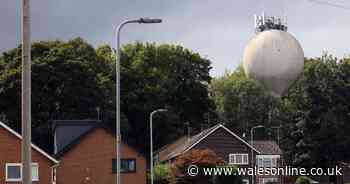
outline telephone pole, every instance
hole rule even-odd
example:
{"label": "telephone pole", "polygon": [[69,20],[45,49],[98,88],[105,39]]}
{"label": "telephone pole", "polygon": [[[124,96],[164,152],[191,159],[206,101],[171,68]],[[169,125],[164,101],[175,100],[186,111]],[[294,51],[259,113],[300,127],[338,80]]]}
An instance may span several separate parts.
{"label": "telephone pole", "polygon": [[23,184],[32,184],[31,169],[31,52],[30,33],[31,35],[30,26],[30,0],[22,0],[22,137],[23,135],[22,142],[22,154]]}

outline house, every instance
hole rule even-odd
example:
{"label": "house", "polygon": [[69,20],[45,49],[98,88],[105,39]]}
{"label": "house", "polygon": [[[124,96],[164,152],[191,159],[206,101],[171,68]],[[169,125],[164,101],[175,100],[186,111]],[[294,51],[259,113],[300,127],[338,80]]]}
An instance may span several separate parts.
{"label": "house", "polygon": [[[257,149],[260,153],[261,154],[256,155],[256,165],[258,168],[263,167],[278,167],[282,165],[282,160],[281,158],[282,152],[280,148],[275,141],[271,141],[267,140],[262,141],[258,140],[260,141],[253,141],[253,147]],[[257,184],[276,183],[283,183],[282,180],[282,176],[265,175],[263,176],[257,175],[256,178],[256,182]]]}
{"label": "house", "polygon": [[[175,161],[176,157],[192,149],[209,149],[213,151],[227,163],[229,164],[236,165],[240,168],[252,168],[251,157],[255,158],[260,166],[273,166],[280,160],[281,151],[276,143],[269,141],[256,141],[253,146],[226,127],[222,124],[218,124],[199,133],[193,136],[183,136],[174,142],[163,147],[155,153],[156,162],[170,162]],[[271,181],[275,181],[274,177],[267,177],[262,179],[256,178],[256,183],[261,184]],[[252,177],[248,176],[242,176],[243,183],[248,184],[252,182]]]}
{"label": "house", "polygon": [[[54,149],[55,157],[60,160],[60,164],[57,170],[57,184],[97,183],[110,184],[116,183],[115,165],[116,151],[116,139],[115,134],[100,121],[93,121],[85,120],[83,121],[54,121]],[[121,146],[121,179],[124,184],[146,184],[146,159],[134,148],[123,142]]]}
{"label": "house", "polygon": [[[11,183],[12,184],[17,184],[21,183],[22,179],[21,148],[22,136],[8,126],[1,122],[0,123],[0,183],[3,184]],[[33,184],[55,184],[55,179],[54,174],[57,166],[59,162],[54,158],[41,149],[35,145],[31,143],[32,153],[32,176]]]}
{"label": "house", "polygon": [[[199,133],[195,135],[190,137],[184,136],[172,143],[165,146],[156,152],[156,160],[159,162],[172,162],[178,156],[192,149],[209,149],[213,151],[227,163],[236,165],[242,168],[246,168],[251,166],[251,161],[252,155],[254,159],[256,154],[260,154],[260,152],[243,139],[221,124],[218,124]],[[244,183],[251,183],[251,177],[247,176],[242,177]],[[253,149],[253,156],[251,153]]]}

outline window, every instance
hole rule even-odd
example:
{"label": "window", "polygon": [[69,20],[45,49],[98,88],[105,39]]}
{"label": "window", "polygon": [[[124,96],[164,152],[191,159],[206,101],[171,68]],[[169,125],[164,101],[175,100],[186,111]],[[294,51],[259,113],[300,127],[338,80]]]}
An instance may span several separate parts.
{"label": "window", "polygon": [[274,183],[278,183],[278,178],[262,178],[262,184]]}
{"label": "window", "polygon": [[7,165],[6,163],[6,181],[9,182],[17,182],[22,180],[21,164],[12,163],[8,163]]}
{"label": "window", "polygon": [[245,165],[249,164],[248,163],[248,154],[229,154],[229,164]]}
{"label": "window", "polygon": [[32,181],[39,181],[39,167],[37,163],[33,163],[32,166],[32,171],[31,169],[32,175]]}
{"label": "window", "polygon": [[[136,159],[121,159],[120,168],[122,173],[125,173],[136,172]],[[116,168],[117,164],[116,163],[116,159],[112,159],[112,172],[115,173],[116,173]]]}
{"label": "window", "polygon": [[[6,181],[9,182],[17,182],[22,181],[22,164],[18,163],[7,163],[6,166]],[[38,163],[32,163],[32,171],[31,169],[32,175],[32,181],[39,181],[39,168]]]}
{"label": "window", "polygon": [[260,155],[262,156],[257,156],[256,162],[257,162],[258,167],[277,167],[278,163],[277,165],[278,159],[279,158],[277,155],[277,157],[273,155]]}
{"label": "window", "polygon": [[135,172],[136,170],[136,160],[134,159],[122,159],[121,162],[121,172],[125,172],[123,173],[130,172]]}

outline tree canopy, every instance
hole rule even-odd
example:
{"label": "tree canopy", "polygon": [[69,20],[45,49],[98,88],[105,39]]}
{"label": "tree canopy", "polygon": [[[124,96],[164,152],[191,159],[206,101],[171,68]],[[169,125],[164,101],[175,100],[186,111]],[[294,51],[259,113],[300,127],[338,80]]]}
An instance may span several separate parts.
{"label": "tree canopy", "polygon": [[[199,129],[207,113],[213,110],[213,104],[208,94],[208,85],[211,80],[209,73],[211,68],[209,60],[191,51],[180,46],[167,44],[159,45],[148,43],[136,43],[123,46],[121,58],[121,96],[122,132],[126,140],[143,150],[148,148],[147,142],[149,135],[149,116],[152,111],[161,108],[167,108],[169,113],[157,114],[154,118],[155,138],[157,147],[166,143],[183,133],[182,128],[185,121],[191,122],[191,126],[195,129]],[[97,108],[101,109],[102,119],[110,124],[113,129],[115,125],[115,57],[112,49],[106,44],[95,49],[81,38],[66,41],[55,41],[35,42],[32,46],[32,103],[33,127],[45,133],[50,126],[50,121],[57,119],[97,119]],[[21,58],[21,46],[3,53],[0,60],[0,118],[16,130],[20,130]]]}

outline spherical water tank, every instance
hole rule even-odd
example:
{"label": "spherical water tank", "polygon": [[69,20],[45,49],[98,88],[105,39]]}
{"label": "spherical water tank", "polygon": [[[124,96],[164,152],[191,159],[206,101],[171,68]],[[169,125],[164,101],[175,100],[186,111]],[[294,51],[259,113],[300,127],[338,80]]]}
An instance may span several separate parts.
{"label": "spherical water tank", "polygon": [[262,84],[265,88],[269,90],[273,96],[280,97],[298,77],[302,74],[304,66],[304,53],[302,48],[298,41],[289,33],[285,31],[275,30],[268,30],[259,33],[249,42],[245,49],[243,59],[243,64],[244,70],[247,76],[256,80]]}

